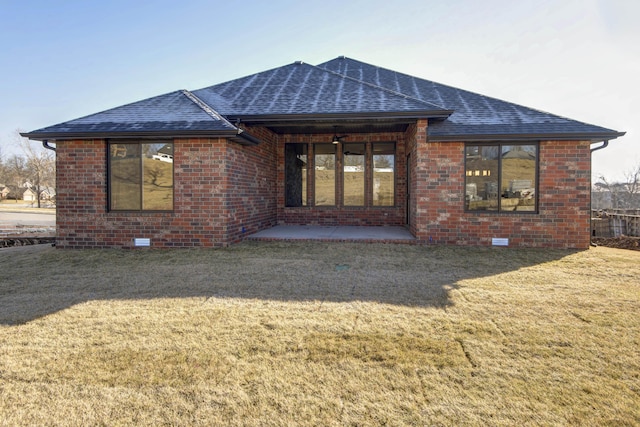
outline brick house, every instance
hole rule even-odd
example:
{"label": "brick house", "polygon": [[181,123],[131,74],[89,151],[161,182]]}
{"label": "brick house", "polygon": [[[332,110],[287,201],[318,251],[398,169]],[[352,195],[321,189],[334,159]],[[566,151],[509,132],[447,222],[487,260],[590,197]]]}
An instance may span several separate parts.
{"label": "brick house", "polygon": [[148,239],[152,247],[194,247],[227,246],[255,232],[281,224],[379,226],[406,226],[419,242],[439,244],[490,245],[496,238],[513,246],[575,248],[588,248],[590,236],[591,145],[619,137],[624,133],[572,120],[346,58],[340,57],[317,66],[299,62],[194,91],[181,90],[23,134],[28,138],[55,144],[57,155],[57,246],[62,248],[131,247],[135,238]]}

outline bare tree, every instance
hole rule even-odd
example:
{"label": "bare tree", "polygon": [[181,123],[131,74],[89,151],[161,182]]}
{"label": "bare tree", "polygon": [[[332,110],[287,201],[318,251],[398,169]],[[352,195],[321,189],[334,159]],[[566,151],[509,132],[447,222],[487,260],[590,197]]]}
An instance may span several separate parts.
{"label": "bare tree", "polygon": [[624,173],[624,181],[620,182],[613,182],[602,176],[599,177],[598,181],[594,186],[595,193],[603,193],[610,198],[610,207],[614,209],[640,209],[640,163],[633,168]]}
{"label": "bare tree", "polygon": [[4,185],[6,185],[6,180],[5,173],[6,175],[5,168],[5,164],[4,159],[2,155],[2,147],[0,147],[0,188]]}
{"label": "bare tree", "polygon": [[374,155],[375,167],[378,168],[388,168],[393,167],[393,156],[391,155],[376,155],[375,157]]}
{"label": "bare tree", "polygon": [[24,154],[24,173],[19,177],[25,179],[21,185],[29,186],[36,195],[37,207],[40,208],[43,191],[55,189],[55,156],[53,151],[45,149],[41,147],[34,147],[34,143],[25,138],[21,137],[17,131],[17,136],[18,142]]}
{"label": "bare tree", "polygon": [[26,165],[25,159],[21,156],[14,154],[5,161],[2,168],[3,178],[4,183],[10,190],[6,197],[9,199],[13,199],[17,201],[21,196],[23,186],[27,178]]}

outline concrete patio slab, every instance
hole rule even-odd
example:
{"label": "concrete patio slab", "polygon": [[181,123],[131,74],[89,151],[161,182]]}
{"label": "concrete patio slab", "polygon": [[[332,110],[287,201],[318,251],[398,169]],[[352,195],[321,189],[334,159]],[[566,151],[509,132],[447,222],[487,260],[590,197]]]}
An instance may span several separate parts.
{"label": "concrete patio slab", "polygon": [[411,244],[416,243],[416,239],[411,234],[407,228],[399,226],[381,226],[377,227],[357,226],[321,226],[299,225],[279,225],[256,233],[248,237],[249,240],[267,240],[271,241],[278,240],[312,240],[338,242],[361,242],[384,243],[400,243]]}

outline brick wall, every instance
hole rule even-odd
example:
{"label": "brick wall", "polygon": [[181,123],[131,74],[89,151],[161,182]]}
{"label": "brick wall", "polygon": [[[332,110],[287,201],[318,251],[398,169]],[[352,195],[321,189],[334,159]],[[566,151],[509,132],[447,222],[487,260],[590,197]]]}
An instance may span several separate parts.
{"label": "brick wall", "polygon": [[252,232],[275,224],[276,217],[274,184],[275,168],[274,140],[267,135],[262,135],[268,137],[264,143],[256,147],[247,147],[222,139],[174,139],[174,211],[166,213],[108,212],[106,144],[105,140],[75,141],[57,141],[57,184],[58,188],[57,231],[57,246],[62,248],[133,247],[133,238],[151,238],[151,247],[203,247],[224,246],[242,239],[243,232]]}
{"label": "brick wall", "polygon": [[[56,159],[57,209],[57,247],[95,247],[97,235],[105,236],[113,231],[101,227],[98,219],[106,210],[106,147],[103,140],[90,140],[86,141],[57,141]],[[106,246],[102,243],[97,246]]]}
{"label": "brick wall", "polygon": [[176,139],[174,147],[174,211],[167,213],[142,213],[108,212],[106,145],[105,140],[57,141],[58,246],[62,248],[133,247],[133,238],[151,238],[152,247],[201,247],[224,246],[241,240],[247,235],[276,224],[361,225],[404,225],[406,220],[406,159],[410,155],[411,197],[409,204],[410,231],[424,244],[490,245],[493,237],[510,238],[510,246],[588,248],[590,235],[590,142],[560,141],[540,142],[539,213],[464,212],[464,142],[426,142],[427,122],[421,119],[403,134],[364,134],[351,137],[351,142],[394,141],[398,144],[396,154],[396,203],[394,207],[319,207],[285,208],[284,203],[284,144],[288,142],[329,142],[332,135],[275,135],[262,127],[248,130],[263,141],[259,146],[247,147],[222,139]]}
{"label": "brick wall", "polygon": [[226,161],[227,161],[226,184],[229,191],[227,199],[227,230],[229,243],[238,242],[247,236],[263,229],[272,227],[276,224],[277,210],[276,177],[277,165],[276,146],[278,137],[264,127],[254,127],[246,130],[263,142],[255,147],[247,147],[232,143],[227,144]]}
{"label": "brick wall", "polygon": [[[419,209],[418,201],[419,201],[418,183],[426,179],[423,172],[419,172],[425,169],[424,166],[418,167],[420,156],[425,154],[418,151],[420,149],[425,150],[425,146],[428,122],[425,120],[421,120],[413,124],[409,125],[405,133],[406,149],[406,166],[409,171],[405,173],[408,178],[407,186],[408,188],[408,203],[407,224],[411,233],[416,237],[420,230],[419,225],[424,219],[423,209]],[[421,143],[417,144],[419,136]]]}
{"label": "brick wall", "polygon": [[491,245],[492,237],[509,238],[509,246],[573,248],[585,249],[590,245],[590,142],[562,141],[544,141],[540,143],[539,198],[539,214],[525,213],[464,212],[464,143],[421,142],[417,139],[417,146],[413,151],[420,155],[420,160],[416,162],[415,187],[417,200],[415,234],[422,243],[439,243],[461,245]]}

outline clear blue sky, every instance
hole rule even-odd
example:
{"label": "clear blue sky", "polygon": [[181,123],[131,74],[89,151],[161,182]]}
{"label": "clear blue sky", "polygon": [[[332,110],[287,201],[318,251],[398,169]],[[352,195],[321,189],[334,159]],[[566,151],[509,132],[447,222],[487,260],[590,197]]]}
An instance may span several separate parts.
{"label": "clear blue sky", "polygon": [[3,157],[15,152],[15,129],[33,130],[178,89],[193,90],[301,60],[312,65],[343,55],[359,60],[590,123],[627,132],[625,137],[612,141],[610,147],[593,155],[594,174],[618,179],[640,161],[640,24],[640,2],[636,0],[488,0],[408,1],[354,0],[293,1],[285,0],[255,1],[153,0],[66,1],[0,0],[0,146]]}

